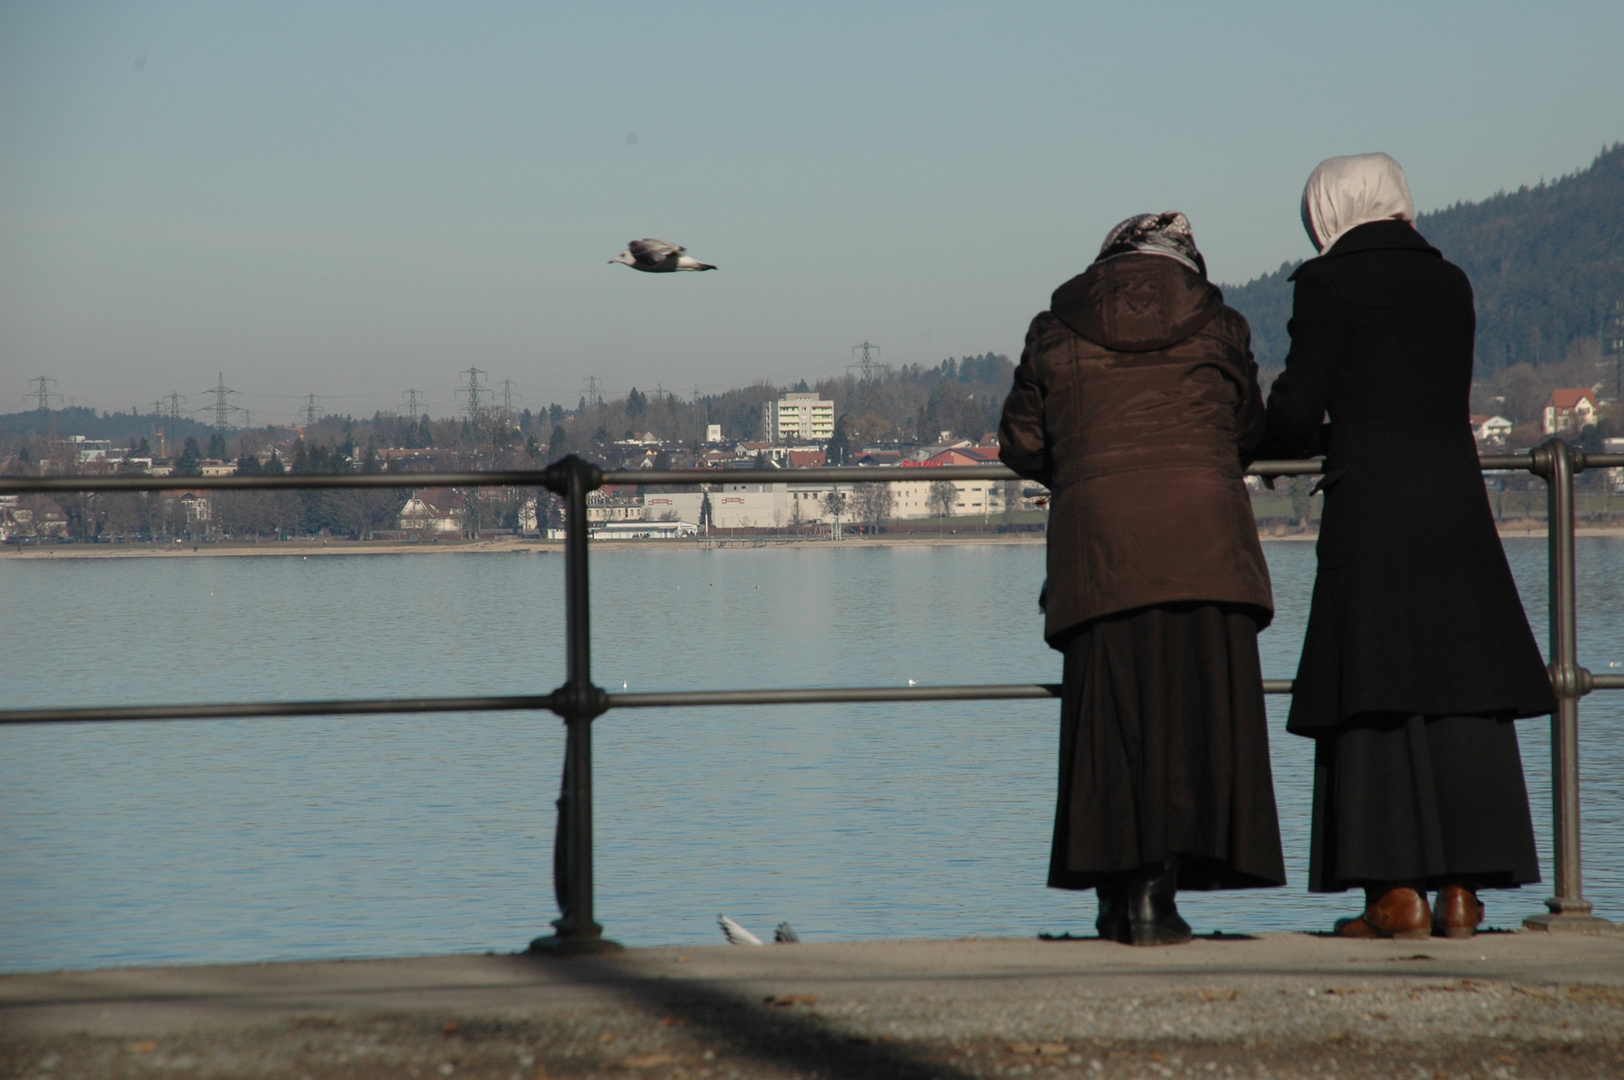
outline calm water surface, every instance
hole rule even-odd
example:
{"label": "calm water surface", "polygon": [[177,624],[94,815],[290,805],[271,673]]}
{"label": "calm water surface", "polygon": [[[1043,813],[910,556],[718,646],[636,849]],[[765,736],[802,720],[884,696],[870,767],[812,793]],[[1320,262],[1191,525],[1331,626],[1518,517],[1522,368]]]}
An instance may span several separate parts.
{"label": "calm water surface", "polygon": [[[0,971],[520,949],[555,917],[549,868],[563,729],[550,713],[29,727],[0,732]],[[1093,896],[1044,889],[1056,770],[1057,704],[1025,702],[624,711],[596,723],[598,917],[610,935],[630,945],[719,942],[714,915],[723,910],[760,931],[786,919],[808,940],[1092,932]],[[0,595],[11,631],[0,659],[4,701],[17,706],[332,696],[543,692],[563,681],[562,557],[532,554],[0,561]],[[1035,596],[1043,574],[1041,547],[829,548],[601,551],[593,555],[596,681],[639,689],[1059,680],[1059,657],[1042,646]],[[1359,901],[1304,892],[1312,744],[1283,734],[1285,698],[1271,698],[1274,768],[1291,884],[1280,890],[1180,895],[1181,907],[1199,932],[1323,928]],[[1624,692],[1594,693],[1581,705],[1586,891],[1601,915],[1624,920]],[[1579,543],[1581,661],[1596,671],[1624,671],[1624,539],[1582,538]],[[1262,640],[1266,675],[1293,675],[1314,568],[1311,544],[1266,544],[1281,614]],[[1490,923],[1513,926],[1550,892],[1547,723],[1520,724],[1547,885],[1487,895]],[[1545,636],[1545,540],[1512,538],[1506,545],[1542,644]]]}

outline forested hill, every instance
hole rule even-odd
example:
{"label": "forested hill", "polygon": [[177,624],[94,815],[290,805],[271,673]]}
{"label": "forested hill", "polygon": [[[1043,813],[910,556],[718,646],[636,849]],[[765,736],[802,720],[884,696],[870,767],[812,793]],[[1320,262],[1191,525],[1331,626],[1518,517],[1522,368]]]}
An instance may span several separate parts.
{"label": "forested hill", "polygon": [[[1418,217],[1417,228],[1445,257],[1463,268],[1473,281],[1478,311],[1477,374],[1484,378],[1519,362],[1538,366],[1562,360],[1576,340],[1597,337],[1605,316],[1624,296],[1624,144],[1614,144],[1585,169],[1551,182],[1499,194],[1480,203],[1460,203]],[[1238,286],[1223,286],[1226,300],[1250,320],[1258,362],[1267,370],[1282,365],[1289,343],[1285,327],[1291,311],[1291,285],[1286,280],[1299,263],[1288,263],[1275,272]]]}

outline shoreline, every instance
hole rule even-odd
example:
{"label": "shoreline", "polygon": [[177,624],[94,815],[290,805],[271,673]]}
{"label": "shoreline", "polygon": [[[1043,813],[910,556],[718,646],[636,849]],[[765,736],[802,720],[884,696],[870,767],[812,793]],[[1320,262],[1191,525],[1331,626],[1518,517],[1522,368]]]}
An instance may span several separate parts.
{"label": "shoreline", "polygon": [[[351,555],[506,554],[563,553],[564,541],[505,538],[479,541],[455,540],[428,543],[400,541],[237,541],[186,543],[103,544],[55,544],[10,548],[0,553],[0,560],[213,557],[297,557]],[[743,537],[690,540],[595,540],[590,546],[595,550],[707,550],[824,547],[837,543],[846,547],[915,547],[997,545],[1042,546],[1046,541],[1042,534],[976,534],[972,535],[849,537],[837,542],[822,538]],[[1542,522],[1506,522],[1499,529],[1500,538],[1544,538],[1548,533]],[[1259,533],[1263,543],[1318,542],[1318,530],[1279,534]],[[1617,527],[1577,527],[1575,536],[1624,536],[1624,524]]]}

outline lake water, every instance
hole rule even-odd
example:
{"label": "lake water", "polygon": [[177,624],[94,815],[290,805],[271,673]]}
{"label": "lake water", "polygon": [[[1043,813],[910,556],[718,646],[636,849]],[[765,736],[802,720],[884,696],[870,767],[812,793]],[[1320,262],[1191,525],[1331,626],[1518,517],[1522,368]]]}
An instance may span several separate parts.
{"label": "lake water", "polygon": [[[0,732],[0,971],[519,950],[556,916],[549,875],[563,727],[550,713],[28,726]],[[807,941],[1092,932],[1093,896],[1044,889],[1056,770],[1057,702],[644,710],[609,713],[595,724],[598,920],[624,944],[720,943],[714,916],[724,911],[761,933],[788,919]],[[562,557],[545,554],[0,561],[0,597],[9,631],[0,659],[4,699],[9,706],[548,691],[563,680]],[[594,672],[600,685],[640,689],[1059,681],[1060,659],[1040,644],[1040,546],[845,547],[697,550],[654,548],[593,554]],[[1274,768],[1291,884],[1279,890],[1180,895],[1181,907],[1198,932],[1316,929],[1358,909],[1358,896],[1314,897],[1304,891],[1312,743],[1283,734],[1286,698],[1271,697]],[[1602,916],[1624,920],[1624,692],[1601,691],[1581,704],[1586,892]],[[1580,661],[1598,672],[1624,671],[1624,539],[1580,538]],[[1281,613],[1262,641],[1265,675],[1293,675],[1314,567],[1312,544],[1266,544]],[[1490,924],[1515,925],[1550,893],[1548,723],[1520,724],[1546,884],[1486,896]],[[1545,639],[1545,540],[1511,538],[1506,545],[1539,637]]]}

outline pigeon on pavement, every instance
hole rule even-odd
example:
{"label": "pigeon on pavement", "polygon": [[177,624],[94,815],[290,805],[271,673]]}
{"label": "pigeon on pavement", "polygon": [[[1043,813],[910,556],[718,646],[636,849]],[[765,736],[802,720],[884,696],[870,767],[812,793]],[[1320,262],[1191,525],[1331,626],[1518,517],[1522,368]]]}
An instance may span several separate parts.
{"label": "pigeon on pavement", "polygon": [[[749,930],[725,914],[720,914],[718,918],[718,923],[725,937],[730,944],[739,945],[765,945],[763,941]],[[775,928],[774,942],[780,944],[790,944],[799,943],[800,939],[788,922],[782,922]]]}
{"label": "pigeon on pavement", "polygon": [[640,271],[655,273],[682,271],[704,271],[717,269],[714,265],[702,263],[686,255],[684,247],[653,238],[629,241],[627,249],[608,262],[613,263],[622,263]]}

